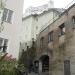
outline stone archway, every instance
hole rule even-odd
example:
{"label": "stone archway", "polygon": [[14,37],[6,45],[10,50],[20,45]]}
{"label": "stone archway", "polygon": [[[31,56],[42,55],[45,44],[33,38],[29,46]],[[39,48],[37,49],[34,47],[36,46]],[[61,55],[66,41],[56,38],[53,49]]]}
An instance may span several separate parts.
{"label": "stone archway", "polygon": [[42,55],[39,60],[39,72],[49,72],[49,56],[47,55]]}

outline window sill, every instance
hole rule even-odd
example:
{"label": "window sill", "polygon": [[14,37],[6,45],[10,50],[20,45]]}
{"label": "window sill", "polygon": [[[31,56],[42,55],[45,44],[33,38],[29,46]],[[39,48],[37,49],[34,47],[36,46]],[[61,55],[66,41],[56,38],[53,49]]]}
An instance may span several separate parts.
{"label": "window sill", "polygon": [[64,33],[57,36],[61,37],[65,35],[65,33]]}

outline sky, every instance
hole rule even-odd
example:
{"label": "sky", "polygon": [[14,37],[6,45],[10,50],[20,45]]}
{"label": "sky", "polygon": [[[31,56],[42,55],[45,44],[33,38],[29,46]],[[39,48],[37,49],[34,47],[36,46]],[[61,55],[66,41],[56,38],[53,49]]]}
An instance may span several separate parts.
{"label": "sky", "polygon": [[[46,4],[50,1],[48,0],[24,0],[24,4],[23,13],[26,11],[24,10],[31,6],[35,7],[40,6],[44,4]],[[54,2],[54,7],[59,8],[64,8],[74,0],[53,0]],[[75,0],[74,1],[75,3]]]}

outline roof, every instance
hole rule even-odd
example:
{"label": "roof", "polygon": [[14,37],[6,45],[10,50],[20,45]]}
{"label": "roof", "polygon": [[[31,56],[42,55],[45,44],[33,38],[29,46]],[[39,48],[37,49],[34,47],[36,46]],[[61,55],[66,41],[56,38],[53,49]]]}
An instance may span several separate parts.
{"label": "roof", "polygon": [[61,8],[55,8],[53,9],[61,13],[65,11],[65,9]]}
{"label": "roof", "polygon": [[42,30],[41,29],[40,34],[42,32],[52,24],[57,21],[57,20],[61,18],[61,16],[62,16],[75,6],[75,3],[71,5],[71,6],[64,10],[64,12],[60,14],[60,16],[54,21]]}
{"label": "roof", "polygon": [[44,11],[38,14],[38,13],[28,15],[22,18],[22,20],[23,20],[31,16],[32,16],[39,15],[37,16],[44,14],[45,12],[54,11],[58,12],[60,14],[64,12],[66,10],[62,8],[49,8],[48,10],[44,10]]}
{"label": "roof", "polygon": [[25,15],[23,16],[27,16],[31,14],[40,14],[44,11],[49,9],[50,8],[54,8],[54,1],[52,0],[48,0],[50,1],[46,4],[39,6],[35,7],[31,6],[25,10]]}

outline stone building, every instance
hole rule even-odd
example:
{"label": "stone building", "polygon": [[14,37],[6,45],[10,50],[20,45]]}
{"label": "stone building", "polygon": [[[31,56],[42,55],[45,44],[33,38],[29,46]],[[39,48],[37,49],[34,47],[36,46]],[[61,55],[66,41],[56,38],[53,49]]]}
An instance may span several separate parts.
{"label": "stone building", "polygon": [[36,56],[35,65],[36,63],[35,68],[38,74],[41,75],[75,75],[75,4],[72,5],[72,6],[67,9],[60,15],[58,19],[56,19],[53,23],[49,24],[46,28],[41,31],[38,36],[37,39],[36,43],[37,45],[36,50],[37,48],[36,53],[37,55]]}
{"label": "stone building", "polygon": [[37,36],[41,30],[47,27],[47,25],[51,23],[58,18],[60,14],[64,11],[64,9],[58,8],[54,8],[52,4],[53,4],[52,1],[50,3],[42,6],[36,7],[32,7],[32,9],[30,8],[26,11],[29,11],[29,13],[27,12],[24,14],[28,14],[24,16],[22,20],[22,32],[21,41],[21,45],[24,50],[26,48],[23,48],[23,44],[25,46],[26,45],[30,47],[32,45],[32,41],[33,39],[36,40]]}

